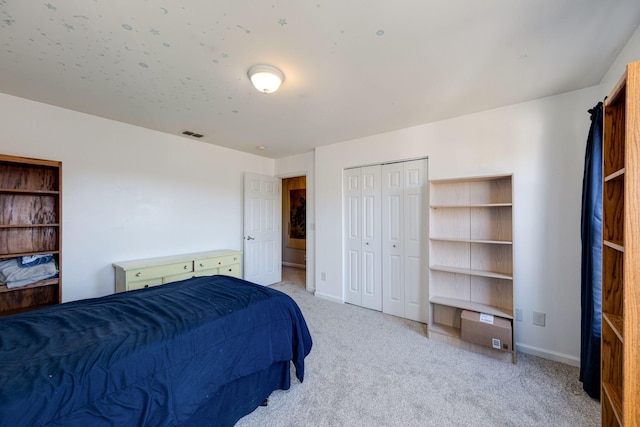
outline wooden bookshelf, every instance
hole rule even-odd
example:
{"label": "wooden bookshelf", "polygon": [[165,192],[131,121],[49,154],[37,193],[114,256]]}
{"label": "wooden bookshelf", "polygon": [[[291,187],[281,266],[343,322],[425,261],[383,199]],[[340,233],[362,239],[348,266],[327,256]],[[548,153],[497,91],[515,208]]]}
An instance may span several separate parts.
{"label": "wooden bookshelf", "polygon": [[602,426],[640,426],[640,358],[637,353],[640,342],[640,61],[629,64],[625,73],[605,102],[604,113],[603,168],[603,238],[602,281],[601,382]]}
{"label": "wooden bookshelf", "polygon": [[[62,167],[61,162],[4,155],[0,155],[0,260],[38,254],[53,254],[59,271],[61,264],[61,213]],[[0,316],[18,313],[61,302],[61,278],[60,271],[57,278],[40,281],[33,284],[10,289],[5,285],[0,285]]]}

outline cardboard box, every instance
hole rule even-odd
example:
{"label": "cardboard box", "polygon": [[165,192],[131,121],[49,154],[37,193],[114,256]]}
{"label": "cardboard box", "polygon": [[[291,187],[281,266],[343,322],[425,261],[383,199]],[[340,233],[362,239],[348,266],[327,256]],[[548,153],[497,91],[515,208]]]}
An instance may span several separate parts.
{"label": "cardboard box", "polygon": [[478,344],[487,347],[507,351],[512,351],[512,326],[510,320],[496,316],[471,311],[463,310],[461,313],[461,337],[463,340]]}

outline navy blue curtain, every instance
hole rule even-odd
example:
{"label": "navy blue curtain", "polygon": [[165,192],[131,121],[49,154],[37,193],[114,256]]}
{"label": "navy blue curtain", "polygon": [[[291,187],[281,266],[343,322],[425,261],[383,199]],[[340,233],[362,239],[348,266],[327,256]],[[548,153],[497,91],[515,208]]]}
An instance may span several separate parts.
{"label": "navy blue curtain", "polygon": [[580,379],[587,394],[599,400],[600,394],[601,304],[602,238],[602,145],[603,105],[600,101],[593,109],[589,110],[591,117],[591,125],[587,142],[583,180],[582,199],[581,231],[582,245],[581,280],[581,348]]}

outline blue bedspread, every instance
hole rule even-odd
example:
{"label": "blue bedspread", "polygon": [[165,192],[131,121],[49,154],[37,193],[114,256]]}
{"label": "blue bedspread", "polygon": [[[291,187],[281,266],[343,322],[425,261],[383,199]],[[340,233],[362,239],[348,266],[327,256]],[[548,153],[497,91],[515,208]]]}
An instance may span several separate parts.
{"label": "blue bedspread", "polygon": [[148,425],[153,426],[180,425],[192,419],[225,385],[263,371],[278,362],[293,361],[298,379],[302,382],[304,375],[304,358],[310,351],[312,342],[306,323],[297,305],[289,296],[276,290],[225,276],[209,276],[196,278],[161,286],[59,305],[0,319],[0,426]]}

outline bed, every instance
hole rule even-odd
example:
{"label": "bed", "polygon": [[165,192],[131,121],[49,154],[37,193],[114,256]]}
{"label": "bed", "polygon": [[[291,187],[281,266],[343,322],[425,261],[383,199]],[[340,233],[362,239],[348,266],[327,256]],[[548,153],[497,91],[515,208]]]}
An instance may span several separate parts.
{"label": "bed", "polygon": [[0,426],[98,426],[105,425],[172,426],[231,425],[260,405],[273,390],[290,388],[291,361],[299,382],[304,380],[304,359],[310,352],[312,341],[304,318],[297,304],[283,292],[227,276],[206,276],[140,290],[67,303],[0,319]]}

